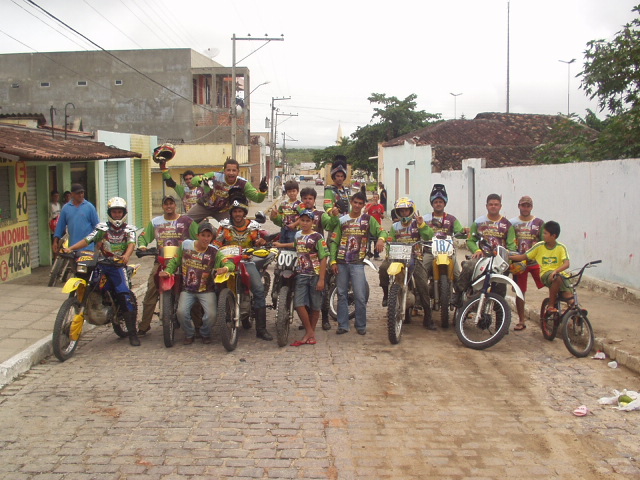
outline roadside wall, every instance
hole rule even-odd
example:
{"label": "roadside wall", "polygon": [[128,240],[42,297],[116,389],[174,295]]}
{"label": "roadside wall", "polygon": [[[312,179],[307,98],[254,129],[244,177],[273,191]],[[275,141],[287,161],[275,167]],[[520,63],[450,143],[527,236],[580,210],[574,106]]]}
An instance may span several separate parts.
{"label": "roadside wall", "polygon": [[[581,266],[588,261],[599,259],[603,261],[601,265],[588,271],[590,277],[634,289],[640,289],[640,250],[637,243],[640,238],[640,223],[636,220],[640,207],[640,195],[637,183],[640,176],[640,159],[500,168],[482,168],[483,159],[469,159],[462,162],[462,170],[430,173],[430,183],[425,187],[429,192],[433,183],[442,183],[446,186],[449,197],[447,211],[456,215],[466,227],[476,218],[486,212],[485,206],[487,194],[494,193],[502,194],[502,214],[509,219],[518,215],[518,199],[524,195],[532,196],[534,203],[533,214],[545,220],[556,220],[561,226],[560,241],[567,246],[571,258],[572,268]],[[422,213],[429,211],[428,201],[422,201],[417,204]]]}

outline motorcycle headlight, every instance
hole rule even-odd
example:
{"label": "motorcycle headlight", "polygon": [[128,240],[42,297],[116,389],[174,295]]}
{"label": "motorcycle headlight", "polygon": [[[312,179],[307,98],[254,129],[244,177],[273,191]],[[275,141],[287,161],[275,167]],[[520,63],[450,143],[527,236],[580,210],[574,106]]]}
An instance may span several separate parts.
{"label": "motorcycle headlight", "polygon": [[77,272],[80,273],[87,273],[88,269],[87,270],[87,265],[82,264],[78,264],[80,265],[77,265]]}

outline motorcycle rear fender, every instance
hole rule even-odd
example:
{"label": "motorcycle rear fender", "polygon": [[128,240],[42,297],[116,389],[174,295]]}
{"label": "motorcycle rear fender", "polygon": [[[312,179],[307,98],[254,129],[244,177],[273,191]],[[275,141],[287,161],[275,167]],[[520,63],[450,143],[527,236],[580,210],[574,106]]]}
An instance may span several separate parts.
{"label": "motorcycle rear fender", "polygon": [[62,289],[62,293],[68,294],[78,289],[81,285],[86,287],[87,281],[81,278],[77,277],[69,278]]}
{"label": "motorcycle rear fender", "polygon": [[396,276],[397,274],[401,273],[405,266],[403,263],[399,262],[392,262],[389,266],[387,270],[387,273],[391,276]]}
{"label": "motorcycle rear fender", "polygon": [[[511,286],[516,294],[517,297],[524,300],[524,296],[521,290],[517,284],[510,278],[506,276],[498,274],[492,274],[490,278],[491,278],[491,282],[506,284]],[[473,283],[473,287],[481,287],[484,280],[484,276],[482,276]]]}

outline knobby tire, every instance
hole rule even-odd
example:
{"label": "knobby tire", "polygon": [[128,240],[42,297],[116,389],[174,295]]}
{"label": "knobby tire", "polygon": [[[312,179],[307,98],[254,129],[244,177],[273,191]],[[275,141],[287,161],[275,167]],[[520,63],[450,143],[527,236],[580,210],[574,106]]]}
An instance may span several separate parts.
{"label": "knobby tire", "polygon": [[72,357],[78,345],[79,339],[73,342],[70,338],[70,327],[79,306],[77,299],[75,295],[66,299],[63,303],[58,312],[55,320],[52,338],[52,344],[54,355],[62,362]]}
{"label": "knobby tire", "polygon": [[287,345],[291,321],[292,321],[291,306],[293,299],[293,293],[288,285],[282,285],[280,288],[277,302],[276,323],[276,333],[278,346],[283,347]]}
{"label": "knobby tire", "polygon": [[483,312],[477,312],[481,297],[480,293],[468,299],[458,311],[456,322],[456,332],[459,339],[466,347],[478,350],[486,349],[498,343],[508,331],[511,319],[511,310],[505,299],[499,295],[490,292],[485,295]]}
{"label": "knobby tire", "polygon": [[388,298],[387,323],[388,337],[391,344],[398,344],[401,339],[403,321],[405,317],[405,313],[402,309],[401,301],[402,291],[405,286],[395,282],[389,289]]}
{"label": "knobby tire", "polygon": [[590,322],[587,317],[586,312],[580,310],[576,308],[571,308],[563,315],[561,323],[562,337],[566,348],[575,356],[580,358],[585,357],[591,352],[594,346],[594,333]]}
{"label": "knobby tire", "polygon": [[217,314],[218,326],[220,333],[222,343],[225,349],[230,352],[236,349],[238,340],[238,329],[236,325],[236,319],[235,298],[233,293],[227,287],[220,291],[218,301]]}

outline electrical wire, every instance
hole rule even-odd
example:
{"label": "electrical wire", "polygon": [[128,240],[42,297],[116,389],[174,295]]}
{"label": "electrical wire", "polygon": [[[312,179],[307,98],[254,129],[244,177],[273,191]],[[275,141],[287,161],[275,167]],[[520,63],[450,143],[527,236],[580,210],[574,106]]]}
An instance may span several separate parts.
{"label": "electrical wire", "polygon": [[[135,13],[131,8],[121,0],[120,1],[120,2],[126,9],[130,11],[133,16],[152,33],[164,44],[168,47],[170,47],[170,45],[153,29],[148,26],[146,22]],[[27,0],[30,1],[32,0]]]}
{"label": "electrical wire", "polygon": [[133,43],[141,49],[143,49],[144,48],[133,39],[129,36],[116,25],[112,22],[105,16],[93,6],[87,1],[89,0],[83,0],[85,4],[91,8],[92,9],[112,26],[122,34]]}

